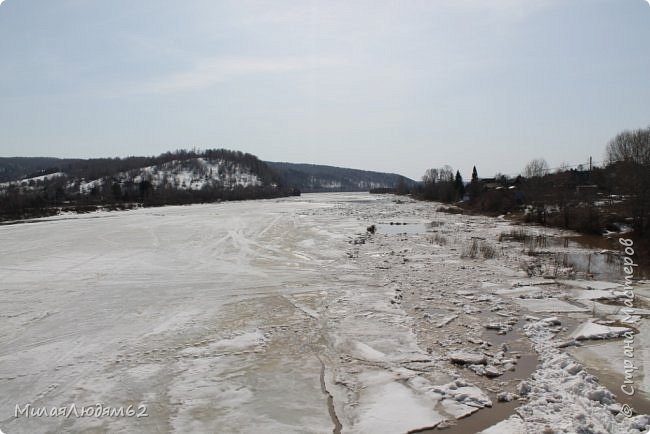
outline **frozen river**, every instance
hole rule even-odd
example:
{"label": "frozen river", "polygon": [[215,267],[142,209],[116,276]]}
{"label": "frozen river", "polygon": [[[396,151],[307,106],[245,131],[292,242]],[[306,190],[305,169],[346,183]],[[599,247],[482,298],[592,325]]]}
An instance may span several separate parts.
{"label": "frozen river", "polygon": [[[144,209],[58,217],[25,224],[0,226],[0,427],[6,434],[51,432],[308,433],[401,433],[450,421],[493,405],[499,387],[516,392],[520,379],[513,374],[498,387],[482,374],[449,362],[451,351],[483,350],[484,363],[498,370],[513,365],[522,354],[490,347],[482,326],[493,319],[523,321],[525,302],[514,302],[503,291],[519,284],[540,288],[503,246],[503,256],[487,260],[461,260],[462,245],[477,233],[494,239],[511,224],[482,217],[465,218],[436,212],[437,205],[396,201],[393,197],[359,194],[307,194],[297,198]],[[366,236],[367,225],[395,220],[421,224],[438,218],[444,240],[423,233]],[[132,408],[136,415],[76,417],[91,406],[106,413]],[[570,417],[574,398],[567,394],[567,407],[559,417]],[[586,309],[575,308],[573,321],[587,319]],[[612,423],[611,411],[604,410],[597,423]],[[601,403],[588,402],[580,410],[596,411]],[[48,414],[52,411],[73,411],[68,417]],[[548,332],[540,322],[538,337]],[[46,408],[48,415],[33,414]]]}
{"label": "frozen river", "polygon": [[[357,200],[360,196],[322,195],[288,199],[145,209],[129,212],[96,214],[27,224],[0,227],[1,250],[2,324],[0,331],[0,427],[12,432],[65,431],[97,426],[110,430],[204,432],[248,431],[289,432],[299,427],[311,427],[315,431],[330,431],[332,422],[320,381],[321,364],[311,351],[292,348],[319,337],[305,329],[309,303],[319,303],[323,293],[358,280],[353,266],[343,259],[350,237],[366,227],[352,215],[338,218],[318,210],[340,206],[341,201]],[[16,404],[22,409],[29,403],[34,407],[103,404],[111,407],[146,404],[149,417],[133,419],[13,418]]]}

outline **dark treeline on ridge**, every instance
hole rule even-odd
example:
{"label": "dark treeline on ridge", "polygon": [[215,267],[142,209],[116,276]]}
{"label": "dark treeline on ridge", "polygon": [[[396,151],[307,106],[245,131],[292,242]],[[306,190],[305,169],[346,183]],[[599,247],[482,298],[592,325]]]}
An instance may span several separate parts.
{"label": "dark treeline on ridge", "polygon": [[[3,163],[0,169],[0,183],[18,179],[22,174],[25,179],[57,172],[64,172],[68,177],[92,180],[150,166],[154,166],[175,161],[181,161],[198,158],[212,159],[222,159],[242,164],[250,168],[256,173],[266,176],[268,180],[273,180],[277,181],[275,173],[265,164],[255,156],[251,154],[223,149],[210,149],[202,151],[180,149],[175,151],[166,152],[157,156],[132,156],[120,158],[63,159],[40,157],[26,157],[0,158]],[[47,167],[44,169],[37,169],[40,167]]]}
{"label": "dark treeline on ridge", "polygon": [[298,188],[302,192],[361,191],[367,191],[378,188],[383,188],[390,190],[400,185],[413,187],[418,183],[401,175],[395,174],[321,165],[309,164],[300,164],[281,162],[268,162],[266,163],[280,175],[282,184]]}

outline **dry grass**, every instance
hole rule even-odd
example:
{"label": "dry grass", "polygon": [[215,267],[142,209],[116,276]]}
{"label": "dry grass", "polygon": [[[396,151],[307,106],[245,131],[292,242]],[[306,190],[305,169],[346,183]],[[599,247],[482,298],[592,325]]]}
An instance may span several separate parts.
{"label": "dry grass", "polygon": [[525,242],[530,236],[529,232],[524,229],[513,229],[509,232],[502,232],[499,236],[498,241],[512,241]]}
{"label": "dry grass", "polygon": [[541,253],[537,250],[547,248],[549,244],[548,236],[544,234],[535,235],[523,229],[513,229],[509,232],[503,232],[499,235],[498,242],[507,241],[512,241],[521,242],[524,246],[524,253],[529,256],[536,256]]}
{"label": "dry grass", "polygon": [[475,259],[481,257],[485,259],[491,259],[497,257],[498,253],[496,249],[489,243],[484,240],[476,238],[472,238],[469,244],[465,245],[461,254],[461,258],[466,258]]}
{"label": "dry grass", "polygon": [[479,250],[484,258],[487,259],[491,259],[496,257],[497,255],[497,251],[491,244],[484,242],[480,244]]}
{"label": "dry grass", "polygon": [[447,245],[448,241],[448,239],[444,236],[438,233],[436,233],[430,238],[430,242],[434,244],[439,244],[437,245],[443,246]]}

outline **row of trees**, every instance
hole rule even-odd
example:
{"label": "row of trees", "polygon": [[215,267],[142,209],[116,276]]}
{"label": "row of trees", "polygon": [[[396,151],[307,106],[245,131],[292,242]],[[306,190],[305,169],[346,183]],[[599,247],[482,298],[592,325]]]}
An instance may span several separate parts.
{"label": "row of trees", "polygon": [[425,200],[432,200],[446,202],[458,201],[463,199],[466,193],[465,183],[459,171],[454,172],[451,166],[446,165],[440,168],[427,169],[422,179],[422,186],[414,192],[416,195]]}
{"label": "row of trees", "polygon": [[[647,128],[621,132],[608,142],[605,151],[605,166],[601,168],[592,168],[572,171],[560,169],[554,174],[549,173],[548,164],[543,160],[535,160],[528,164],[524,171],[526,191],[529,198],[528,202],[534,204],[538,210],[545,210],[549,205],[558,209],[554,216],[548,216],[546,212],[541,212],[538,218],[539,222],[598,233],[608,224],[625,221],[630,222],[639,237],[646,237],[650,231],[650,127]],[[577,220],[575,214],[580,216]]]}
{"label": "row of trees", "polygon": [[426,170],[421,187],[410,190],[413,195],[422,199],[446,202],[460,202],[461,206],[476,211],[501,214],[532,206],[533,211],[526,216],[533,221],[588,232],[599,232],[613,222],[630,221],[639,236],[646,236],[650,231],[650,126],[649,128],[621,132],[608,143],[605,151],[606,163],[604,167],[561,167],[552,174],[547,162],[540,158],[532,160],[523,168],[521,175],[514,178],[498,175],[488,180],[480,180],[475,166],[473,170],[471,182],[465,183],[459,171],[454,172],[450,166]]}

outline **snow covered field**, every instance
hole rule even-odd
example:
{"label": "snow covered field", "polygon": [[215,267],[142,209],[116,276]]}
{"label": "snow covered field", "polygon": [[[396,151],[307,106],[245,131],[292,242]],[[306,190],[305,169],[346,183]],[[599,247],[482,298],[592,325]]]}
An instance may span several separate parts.
{"label": "snow covered field", "polygon": [[[498,239],[513,226],[504,220],[437,213],[437,204],[396,201],[395,197],[360,194],[316,194],[286,199],[143,209],[44,219],[34,223],[0,226],[0,429],[6,433],[83,432],[397,433],[457,424],[444,432],[593,432],[630,433],[647,431],[648,417],[623,415],[620,389],[609,392],[593,375],[606,369],[613,383],[623,381],[621,333],[618,286],[594,281],[559,264],[552,252],[525,255],[518,241]],[[643,309],[649,285],[639,282],[637,295],[642,318],[636,331],[635,407],[647,405],[650,336]],[[15,417],[16,410],[92,406],[99,403],[106,408],[146,408],[146,417]],[[395,230],[366,234],[367,225],[392,222],[426,225],[429,231]],[[605,358],[588,342],[607,343]]]}

